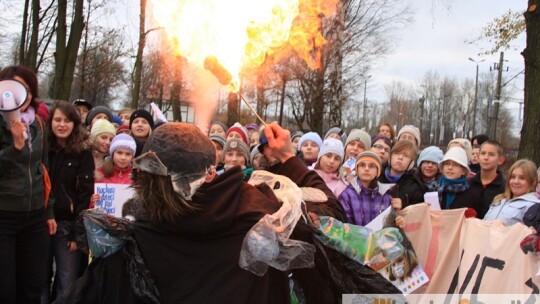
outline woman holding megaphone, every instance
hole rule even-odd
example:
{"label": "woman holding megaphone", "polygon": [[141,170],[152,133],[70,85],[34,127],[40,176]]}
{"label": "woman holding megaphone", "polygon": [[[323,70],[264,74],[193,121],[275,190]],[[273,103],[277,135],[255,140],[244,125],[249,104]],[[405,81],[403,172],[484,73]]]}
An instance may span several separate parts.
{"label": "woman holding megaphone", "polygon": [[45,197],[44,172],[43,164],[48,165],[47,143],[44,124],[35,113],[38,107],[38,80],[33,70],[23,66],[10,66],[0,70],[0,241],[0,297],[3,303],[39,303],[41,294],[46,282],[50,237],[48,236],[56,233],[56,224],[53,213],[53,204]]}

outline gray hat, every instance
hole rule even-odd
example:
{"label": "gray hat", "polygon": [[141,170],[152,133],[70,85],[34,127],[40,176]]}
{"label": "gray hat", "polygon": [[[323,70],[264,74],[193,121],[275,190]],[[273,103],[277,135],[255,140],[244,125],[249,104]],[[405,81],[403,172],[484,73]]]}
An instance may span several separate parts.
{"label": "gray hat", "polygon": [[109,108],[105,106],[95,106],[87,114],[85,122],[87,126],[91,125],[91,123],[93,119],[97,114],[102,113],[106,114],[110,123],[113,119],[113,115]]}
{"label": "gray hat", "polygon": [[239,151],[244,157],[246,161],[246,166],[250,164],[251,159],[250,158],[250,153],[249,148],[245,143],[244,141],[236,138],[231,138],[233,139],[229,139],[223,149],[222,160],[220,161],[224,161],[225,155],[226,157],[227,152],[232,150]]}

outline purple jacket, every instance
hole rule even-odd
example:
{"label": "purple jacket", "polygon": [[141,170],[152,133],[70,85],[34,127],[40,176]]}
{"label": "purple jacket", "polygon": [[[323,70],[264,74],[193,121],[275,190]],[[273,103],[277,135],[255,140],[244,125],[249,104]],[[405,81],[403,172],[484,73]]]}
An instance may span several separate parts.
{"label": "purple jacket", "polygon": [[389,193],[381,193],[380,186],[378,186],[374,189],[365,188],[357,178],[356,178],[351,181],[351,183],[342,193],[339,197],[339,200],[346,214],[348,223],[356,225],[365,226],[379,215],[383,211],[390,206],[391,197]]}

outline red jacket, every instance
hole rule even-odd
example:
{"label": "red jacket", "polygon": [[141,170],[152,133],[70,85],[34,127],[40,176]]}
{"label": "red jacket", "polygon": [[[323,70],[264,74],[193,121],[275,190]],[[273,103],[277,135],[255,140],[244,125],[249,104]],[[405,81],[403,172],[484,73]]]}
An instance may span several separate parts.
{"label": "red jacket", "polygon": [[96,183],[105,183],[124,184],[128,184],[128,185],[132,184],[131,176],[132,170],[132,168],[130,167],[123,169],[117,168],[119,167],[114,166],[113,169],[113,174],[110,178],[106,178],[103,172],[101,167],[100,167],[96,169],[95,180]]}

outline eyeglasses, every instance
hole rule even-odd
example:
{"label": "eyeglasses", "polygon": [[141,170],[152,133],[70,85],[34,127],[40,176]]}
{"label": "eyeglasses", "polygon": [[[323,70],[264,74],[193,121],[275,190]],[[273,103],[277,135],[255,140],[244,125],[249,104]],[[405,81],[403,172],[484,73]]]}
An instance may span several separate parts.
{"label": "eyeglasses", "polygon": [[391,149],[389,148],[387,148],[379,144],[374,144],[372,147],[377,150],[382,151],[386,151],[384,152],[390,153]]}
{"label": "eyeglasses", "polygon": [[371,162],[367,163],[363,162],[359,162],[361,163],[357,164],[357,167],[364,168],[373,169],[377,169],[377,168],[376,164],[375,164]]}
{"label": "eyeglasses", "polygon": [[456,162],[455,162],[451,160],[448,160],[443,163],[443,166],[450,167],[462,167],[461,165]]}

